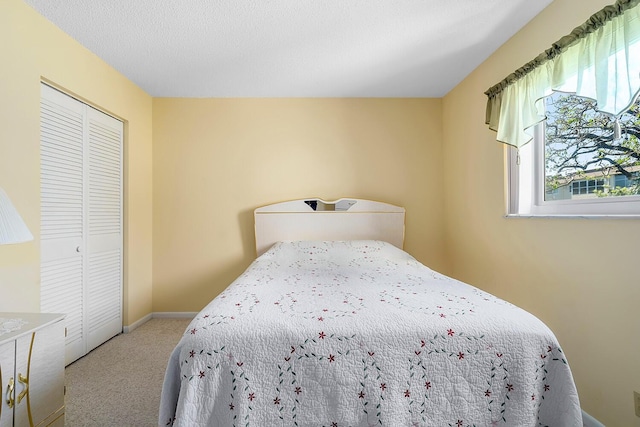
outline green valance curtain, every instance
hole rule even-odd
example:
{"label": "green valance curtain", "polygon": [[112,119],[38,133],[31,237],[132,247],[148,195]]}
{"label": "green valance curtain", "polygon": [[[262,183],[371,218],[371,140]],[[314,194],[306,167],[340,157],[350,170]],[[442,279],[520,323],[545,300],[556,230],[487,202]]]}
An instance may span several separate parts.
{"label": "green valance curtain", "polygon": [[486,119],[489,128],[497,132],[497,140],[516,147],[520,147],[533,139],[533,126],[545,119],[545,111],[543,99],[554,91],[568,92],[596,100],[600,111],[617,116],[632,105],[640,90],[640,0],[619,0],[613,5],[608,6],[591,16],[589,20],[555,43],[546,51],[485,92],[488,97]]}

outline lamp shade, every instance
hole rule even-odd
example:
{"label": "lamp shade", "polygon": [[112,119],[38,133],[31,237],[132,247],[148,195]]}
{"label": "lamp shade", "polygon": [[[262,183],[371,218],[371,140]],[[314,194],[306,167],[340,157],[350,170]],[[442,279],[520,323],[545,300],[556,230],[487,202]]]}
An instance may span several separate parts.
{"label": "lamp shade", "polygon": [[8,244],[19,243],[33,240],[33,237],[31,233],[10,200],[6,193],[0,188],[0,244]]}

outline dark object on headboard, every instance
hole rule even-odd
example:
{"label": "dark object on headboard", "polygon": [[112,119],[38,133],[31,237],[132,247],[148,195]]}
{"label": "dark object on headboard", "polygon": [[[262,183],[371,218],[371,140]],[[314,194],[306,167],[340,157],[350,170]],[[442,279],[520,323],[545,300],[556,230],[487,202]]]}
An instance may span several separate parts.
{"label": "dark object on headboard", "polygon": [[348,199],[342,199],[334,203],[328,203],[321,200],[316,199],[314,200],[305,200],[304,202],[309,206],[315,211],[347,211],[358,202],[356,200]]}

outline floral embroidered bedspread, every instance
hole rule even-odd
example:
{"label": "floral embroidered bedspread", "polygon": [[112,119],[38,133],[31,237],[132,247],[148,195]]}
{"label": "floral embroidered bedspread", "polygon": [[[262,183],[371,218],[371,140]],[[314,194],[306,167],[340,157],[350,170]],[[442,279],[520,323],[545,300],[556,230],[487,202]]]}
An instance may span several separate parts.
{"label": "floral embroidered bedspread", "polygon": [[570,369],[553,333],[533,315],[492,295],[431,270],[392,245],[377,241],[351,241],[343,242],[280,242],[256,260],[245,272],[196,316],[172,354],[165,377],[158,425],[191,426],[325,426],[329,427],[366,426],[582,426],[579,402]]}

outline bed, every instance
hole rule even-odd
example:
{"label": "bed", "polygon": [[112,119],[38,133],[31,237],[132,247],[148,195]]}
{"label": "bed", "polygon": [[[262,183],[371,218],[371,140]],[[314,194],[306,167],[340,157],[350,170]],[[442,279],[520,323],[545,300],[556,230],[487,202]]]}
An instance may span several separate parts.
{"label": "bed", "polygon": [[311,198],[272,205],[255,210],[257,260],[223,292],[195,316],[172,354],[166,370],[158,425],[189,426],[342,426],[582,426],[580,405],[569,365],[553,332],[532,314],[481,290],[431,270],[402,250],[404,235],[404,208],[355,198],[329,202]]}

